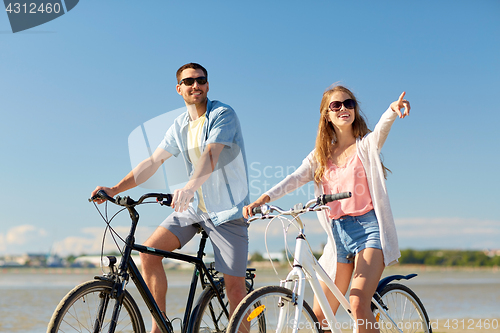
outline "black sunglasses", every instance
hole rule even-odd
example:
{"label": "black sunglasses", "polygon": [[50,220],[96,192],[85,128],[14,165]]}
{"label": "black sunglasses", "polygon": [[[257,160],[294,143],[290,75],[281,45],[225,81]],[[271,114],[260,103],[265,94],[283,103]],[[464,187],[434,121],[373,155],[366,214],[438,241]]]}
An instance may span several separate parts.
{"label": "black sunglasses", "polygon": [[342,102],[338,101],[334,101],[330,103],[329,108],[332,111],[339,111],[341,108],[343,104],[345,108],[352,109],[356,107],[356,101],[352,99],[346,99],[346,100]]}
{"label": "black sunglasses", "polygon": [[193,85],[195,81],[200,85],[203,85],[207,83],[207,78],[204,76],[196,78],[185,78],[180,81],[179,84],[180,86],[183,82],[186,86],[191,86]]}

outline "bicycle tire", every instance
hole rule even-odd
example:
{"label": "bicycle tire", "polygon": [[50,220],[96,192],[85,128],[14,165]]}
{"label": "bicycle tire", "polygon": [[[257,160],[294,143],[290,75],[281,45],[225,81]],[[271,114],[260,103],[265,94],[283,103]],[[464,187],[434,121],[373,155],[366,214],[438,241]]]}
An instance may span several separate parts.
{"label": "bicycle tire", "polygon": [[[226,332],[229,320],[222,309],[216,293],[212,287],[207,287],[201,294],[191,316],[190,323],[192,323],[192,328],[188,331],[195,333],[217,333]],[[229,303],[226,297],[226,290],[223,278],[222,279],[217,283],[217,287],[224,302],[224,306],[228,309]],[[246,281],[247,294],[251,289],[250,282]]]}
{"label": "bicycle tire", "polygon": [[[432,331],[427,313],[422,303],[418,297],[411,289],[404,285],[395,283],[391,283],[384,287],[379,294],[382,300],[383,304],[387,307],[386,311],[399,329],[405,333],[432,333]],[[379,328],[381,333],[392,332],[396,332],[394,325],[391,321],[386,320],[384,316],[380,314],[378,308],[372,303],[372,310],[377,320]]]}
{"label": "bicycle tire", "polygon": [[[295,323],[294,314],[296,305],[293,301],[293,295],[292,291],[286,288],[278,286],[267,286],[257,289],[245,297],[236,309],[229,323],[227,333],[233,333],[244,332],[259,333],[276,332],[278,320],[281,311],[284,316],[282,322],[284,325],[280,333],[288,333],[293,331],[293,324]],[[319,333],[323,332],[313,311],[306,301],[304,301],[301,318],[297,324],[301,333],[310,333],[314,332]],[[248,320],[249,324],[241,325]],[[249,325],[249,327],[244,326]]]}
{"label": "bicycle tire", "polygon": [[[115,302],[110,302],[110,294],[113,288],[113,282],[104,280],[95,280],[85,282],[77,286],[66,295],[61,301],[53,314],[46,333],[73,332],[108,332],[108,328],[111,318]],[[124,332],[145,333],[145,329],[144,322],[139,309],[136,303],[128,291],[124,291],[122,306],[115,331],[117,333]],[[101,320],[97,320],[99,309],[102,303],[104,308],[103,315]],[[96,330],[94,326],[99,323],[100,329]]]}

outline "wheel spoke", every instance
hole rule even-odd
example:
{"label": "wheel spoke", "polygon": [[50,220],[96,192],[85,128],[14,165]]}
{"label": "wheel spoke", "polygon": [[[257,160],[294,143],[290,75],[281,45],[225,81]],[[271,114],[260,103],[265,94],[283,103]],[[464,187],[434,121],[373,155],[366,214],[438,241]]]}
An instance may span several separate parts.
{"label": "wheel spoke", "polygon": [[[113,287],[111,281],[104,281],[97,280],[84,283],[71,291],[60,303],[53,316],[50,323],[48,332],[55,333],[93,333],[97,331],[102,332],[107,331],[111,322],[115,300],[112,300],[109,296]],[[145,331],[143,320],[137,305],[128,292],[125,291],[123,298],[121,310],[118,318],[115,332],[126,333],[124,332],[144,333]]]}
{"label": "wheel spoke", "polygon": [[428,333],[430,333],[429,321],[423,305],[413,291],[404,285],[398,284],[388,284],[380,293],[380,297],[387,308],[386,312],[390,316],[390,320],[380,313],[377,308],[373,307],[375,315],[378,321],[380,332]]}
{"label": "wheel spoke", "polygon": [[319,332],[319,324],[316,317],[308,304],[304,300],[302,312],[299,318],[295,318],[295,311],[297,306],[292,300],[292,292],[288,289],[276,286],[271,286],[258,289],[251,293],[241,302],[232,318],[228,328],[228,333],[254,333],[272,332],[291,333],[296,325],[300,333],[314,333]]}

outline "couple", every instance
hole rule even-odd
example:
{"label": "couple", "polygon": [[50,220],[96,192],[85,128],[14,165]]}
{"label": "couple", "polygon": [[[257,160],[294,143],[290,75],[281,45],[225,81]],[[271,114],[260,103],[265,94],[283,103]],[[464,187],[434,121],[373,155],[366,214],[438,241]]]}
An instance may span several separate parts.
{"label": "couple", "polygon": [[[175,211],[161,223],[144,245],[168,251],[182,248],[196,233],[197,229],[193,224],[197,223],[203,227],[212,241],[217,270],[224,274],[231,314],[246,293],[245,280],[248,246],[247,218],[251,215],[251,208],[276,199],[308,182],[314,180],[316,194],[349,191],[353,192],[352,198],[330,204],[330,213],[318,216],[329,237],[321,263],[330,274],[341,291],[346,292],[353,275],[350,301],[355,318],[374,322],[370,309],[370,301],[385,266],[395,263],[399,256],[396,232],[384,182],[386,170],[379,157],[382,146],[396,117],[403,118],[409,114],[409,104],[402,94],[383,115],[372,133],[359,113],[359,106],[353,94],[345,87],[335,86],[324,93],[320,108],[320,121],[315,148],[305,159],[300,168],[254,202],[249,204],[247,165],[240,124],[234,111],[230,106],[206,97],[209,90],[208,73],[204,67],[195,63],[189,63],[179,68],[176,74],[177,81],[176,90],[184,99],[188,111],[178,117],[167,131],[163,140],[151,156],[138,165],[114,187],[97,187],[91,195],[102,189],[112,197],[147,181],[170,156],[182,156],[190,179],[183,188],[174,191],[172,205]],[[141,254],[142,269],[146,282],[161,310],[165,313],[167,280],[160,257]],[[338,307],[336,300],[324,285],[334,312]],[[321,323],[324,317],[316,301],[314,311]],[[152,333],[160,332],[153,319]],[[354,256],[354,263],[345,258]]]}

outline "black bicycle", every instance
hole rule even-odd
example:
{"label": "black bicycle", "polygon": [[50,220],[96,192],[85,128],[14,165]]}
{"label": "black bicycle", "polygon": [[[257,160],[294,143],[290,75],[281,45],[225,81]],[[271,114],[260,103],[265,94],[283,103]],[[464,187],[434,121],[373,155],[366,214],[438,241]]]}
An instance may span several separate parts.
{"label": "black bicycle", "polygon": [[[62,299],[54,312],[46,333],[67,332],[132,332],[141,333],[146,332],[144,322],[138,306],[126,287],[130,279],[132,279],[149,310],[163,333],[174,333],[173,326],[166,314],[161,312],[131,256],[132,250],[190,263],[195,266],[183,320],[181,324],[182,333],[192,333],[225,332],[229,319],[228,303],[223,279],[210,263],[208,267],[203,263],[204,250],[208,236],[200,226],[200,231],[202,235],[197,256],[193,256],[146,247],[135,243],[135,234],[139,216],[135,207],[144,203],[153,203],[145,199],[154,198],[161,205],[171,206],[172,194],[150,193],[146,194],[136,201],[128,197],[110,197],[103,191],[99,191],[96,196],[88,200],[103,199],[123,207],[129,212],[132,223],[128,236],[121,251],[121,260],[116,268],[117,260],[114,256],[103,257],[103,266],[109,266],[109,273],[94,278],[77,286]],[[247,293],[253,289],[254,269],[248,268],[246,274]],[[195,305],[194,300],[198,279],[203,289]],[[103,216],[109,229],[111,220]]]}

